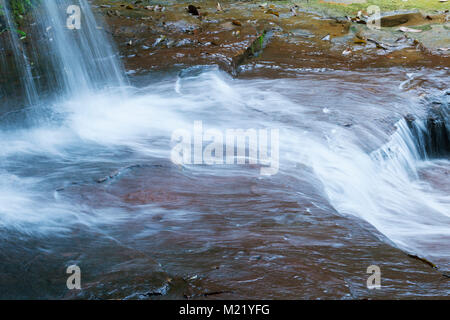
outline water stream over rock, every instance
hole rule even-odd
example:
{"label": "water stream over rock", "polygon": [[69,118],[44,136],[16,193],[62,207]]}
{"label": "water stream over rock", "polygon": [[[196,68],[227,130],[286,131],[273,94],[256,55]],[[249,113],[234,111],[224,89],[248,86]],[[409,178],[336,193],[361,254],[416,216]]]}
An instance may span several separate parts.
{"label": "water stream over rock", "polygon": [[[29,109],[11,99],[2,82],[0,148],[0,298],[327,298],[446,297],[450,292],[449,283],[442,274],[450,271],[450,177],[447,69],[369,69],[361,71],[302,70],[289,77],[264,77],[255,72],[249,78],[233,78],[216,67],[197,66],[165,74],[150,73],[127,78],[111,44],[94,18],[87,1],[44,1],[33,13],[33,43],[24,48],[9,22],[5,46],[0,52],[0,74],[12,75],[3,68],[12,66],[22,83],[21,89],[39,121],[24,125],[19,117],[30,118]],[[260,129],[279,130],[279,163],[276,175],[261,176],[260,164],[176,164],[171,161],[172,134],[181,129],[192,133],[197,121],[221,134],[230,129]],[[65,268],[75,263],[83,271],[83,290],[75,292],[67,289]],[[366,288],[367,266],[379,265],[383,273],[382,290],[371,291]],[[83,17],[80,30],[66,28],[67,6],[78,3]],[[420,98],[413,83],[428,83],[427,98]],[[413,255],[437,265],[434,269]],[[12,49],[14,60],[3,51]],[[244,152],[251,153],[251,147],[244,146]],[[20,115],[10,113],[11,105]]]}

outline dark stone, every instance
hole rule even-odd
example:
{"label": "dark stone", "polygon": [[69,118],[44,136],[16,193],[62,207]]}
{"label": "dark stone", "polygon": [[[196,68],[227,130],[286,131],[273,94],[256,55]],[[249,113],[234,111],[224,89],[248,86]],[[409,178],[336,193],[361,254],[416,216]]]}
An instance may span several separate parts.
{"label": "dark stone", "polygon": [[188,12],[193,15],[198,16],[199,14],[197,7],[196,7],[193,5],[189,5],[188,8]]}
{"label": "dark stone", "polygon": [[405,118],[416,141],[414,142],[418,145],[419,153],[426,153],[421,155],[423,158],[427,157],[436,158],[445,157],[450,154],[450,136],[448,104],[444,96],[443,98],[428,102],[430,107],[428,117],[424,121],[425,129],[424,131],[422,126],[416,124],[417,120],[410,116]]}
{"label": "dark stone", "polygon": [[412,20],[419,20],[423,19],[422,15],[419,13],[415,12],[413,13],[405,13],[401,14],[389,15],[382,17],[381,18],[381,26],[384,27],[393,27],[405,24]]}
{"label": "dark stone", "polygon": [[0,15],[0,32],[4,32],[2,31],[6,30],[6,24]]}

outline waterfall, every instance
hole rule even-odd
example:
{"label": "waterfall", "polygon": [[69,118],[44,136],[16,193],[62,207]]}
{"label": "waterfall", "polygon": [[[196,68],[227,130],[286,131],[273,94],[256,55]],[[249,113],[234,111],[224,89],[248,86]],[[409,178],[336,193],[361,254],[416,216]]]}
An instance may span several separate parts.
{"label": "waterfall", "polygon": [[336,153],[322,146],[315,145],[315,150],[310,154],[314,171],[318,176],[332,205],[342,214],[356,216],[368,222],[398,246],[407,252],[426,257],[444,269],[449,270],[450,254],[445,244],[450,240],[450,214],[448,210],[450,203],[450,197],[444,190],[434,189],[421,178],[420,172],[439,167],[448,168],[449,135],[448,126],[448,95],[445,94],[442,100],[431,105],[438,105],[428,119],[417,119],[413,121],[402,119],[395,124],[396,130],[385,144],[369,154],[362,152],[360,148],[346,141],[340,141],[340,151]]}
{"label": "waterfall", "polygon": [[[0,40],[0,73],[4,77],[4,81],[8,81],[10,79],[5,75],[10,74],[14,77],[20,76],[21,92],[23,92],[25,97],[25,104],[32,105],[36,103],[38,95],[36,89],[29,59],[25,49],[21,42],[17,33],[17,28],[14,22],[9,5],[7,0],[0,0],[0,6],[3,10],[5,26],[7,29],[8,39],[7,44]],[[4,49],[6,48],[10,48],[13,54],[14,66],[15,67],[12,73],[8,72],[8,69],[11,68],[11,64],[8,64],[5,56]],[[6,82],[2,87],[9,86]],[[15,95],[19,94],[16,90]],[[2,93],[6,96],[6,92]]]}
{"label": "waterfall", "polygon": [[[214,68],[197,67],[181,72],[176,80],[168,72],[162,79],[152,72],[151,82],[141,88],[128,86],[121,64],[105,31],[95,19],[87,0],[40,0],[27,19],[27,41],[20,40],[7,0],[0,0],[7,31],[0,35],[0,116],[7,97],[7,104],[22,111],[13,116],[36,118],[49,111],[52,116],[32,125],[4,127],[0,122],[0,225],[1,253],[26,272],[7,261],[0,265],[0,273],[19,279],[35,279],[55,286],[60,297],[66,294],[64,283],[54,282],[54,272],[72,259],[83,265],[91,265],[106,277],[94,282],[109,292],[122,292],[131,255],[121,249],[129,245],[137,250],[152,244],[147,253],[178,251],[176,256],[168,256],[167,261],[182,272],[193,267],[190,252],[201,240],[208,249],[196,251],[206,260],[217,259],[218,264],[227,262],[231,271],[244,266],[240,247],[248,242],[251,253],[266,248],[268,254],[293,251],[297,254],[310,253],[310,265],[305,265],[305,275],[319,265],[318,282],[320,270],[343,267],[346,274],[331,275],[347,288],[347,281],[365,282],[355,276],[354,263],[385,261],[391,258],[383,252],[388,246],[379,246],[380,239],[409,253],[425,258],[445,270],[450,270],[450,211],[449,174],[450,134],[448,94],[431,101],[423,109],[408,92],[398,91],[399,69],[381,78],[379,69],[367,69],[367,78],[360,71],[316,72],[303,71],[296,79],[233,79]],[[280,133],[280,172],[272,177],[259,176],[260,169],[252,164],[224,165],[176,165],[170,161],[173,133],[180,129],[190,129],[197,119],[204,121],[206,127],[219,136],[228,130],[277,129]],[[279,259],[281,268],[299,259],[287,255]],[[423,115],[425,109],[431,111],[426,118],[400,117],[409,113]],[[9,287],[21,293],[39,286],[31,288],[14,284]],[[147,258],[136,264],[140,271],[148,269]],[[39,265],[41,272],[30,272],[30,261]],[[96,296],[96,287],[82,289],[87,295]],[[407,256],[396,249],[392,257],[400,256],[399,262]],[[436,78],[436,70],[427,69],[424,73]],[[112,250],[103,250],[99,245],[104,240]],[[262,263],[272,268],[272,260],[264,257]],[[111,266],[113,273],[103,272],[103,265]],[[22,94],[26,103],[12,101]],[[49,280],[40,273],[49,268]],[[369,93],[369,84],[378,94]],[[78,18],[80,25],[69,25]],[[87,278],[94,274],[86,269]],[[95,254],[84,255],[86,249]]]}
{"label": "waterfall", "polygon": [[411,121],[408,124],[412,135],[421,158],[426,160],[435,157],[445,157],[450,155],[450,132],[449,101],[450,92],[446,92],[440,99],[436,99],[428,102],[431,107],[430,110],[430,114],[427,119]]}
{"label": "waterfall", "polygon": [[[19,76],[21,80],[23,89],[25,93],[28,105],[36,105],[37,101],[49,96],[53,97],[72,96],[110,87],[121,87],[125,84],[124,73],[110,42],[106,37],[104,28],[97,23],[87,1],[83,0],[62,0],[58,1],[50,0],[43,0],[37,3],[31,14],[32,23],[27,28],[27,43],[25,44],[18,37],[7,0],[0,0],[0,4],[4,7],[6,24],[9,31],[9,46],[14,57],[16,71],[12,70],[11,75]],[[6,74],[6,69],[11,67],[10,61],[4,51],[0,57],[0,63],[2,70],[2,74]],[[3,95],[10,96],[14,94],[4,92]],[[71,22],[77,22],[74,26]],[[33,67],[29,61],[33,61]],[[23,94],[19,92],[14,95]]]}
{"label": "waterfall", "polygon": [[397,122],[396,125],[396,130],[387,143],[372,153],[372,157],[377,160],[389,163],[391,167],[398,166],[397,171],[405,170],[417,178],[416,161],[445,157],[450,153],[450,137],[449,98],[448,92],[437,98],[435,97],[430,101],[425,101],[429,115],[424,119],[412,119],[408,117]]}
{"label": "waterfall", "polygon": [[[104,30],[97,22],[86,0],[63,0],[59,1],[49,0],[43,0],[41,5],[32,13],[37,24],[36,31],[40,37],[39,45],[36,49],[42,57],[47,56],[47,70],[53,70],[49,77],[54,86],[70,95],[75,95],[86,90],[90,91],[100,89],[106,86],[117,87],[124,85],[123,72],[109,41],[105,37]],[[72,14],[74,21],[79,20],[79,26],[70,28]],[[69,10],[75,7],[80,9],[79,12]]]}

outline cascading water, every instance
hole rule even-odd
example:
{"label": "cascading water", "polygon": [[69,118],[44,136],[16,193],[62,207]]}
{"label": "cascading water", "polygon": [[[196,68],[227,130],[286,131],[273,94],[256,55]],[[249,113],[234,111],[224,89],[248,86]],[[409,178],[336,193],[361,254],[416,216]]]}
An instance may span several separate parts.
{"label": "cascading water", "polygon": [[449,138],[448,131],[448,95],[444,94],[439,110],[441,118],[433,120],[416,120],[409,123],[404,118],[395,124],[396,131],[383,146],[369,154],[365,154],[355,146],[342,142],[338,143],[342,149],[337,152],[331,152],[327,149],[320,148],[311,155],[311,164],[323,183],[326,193],[334,207],[341,213],[355,215],[370,223],[401,248],[412,254],[421,256],[433,261],[444,270],[450,269],[450,253],[447,246],[450,241],[450,197],[445,189],[434,188],[427,182],[421,179],[420,172],[439,164],[444,181],[449,168],[448,153]]}
{"label": "cascading water", "polygon": [[450,93],[443,94],[442,100],[433,101],[429,101],[430,109],[430,114],[427,119],[412,121],[409,126],[411,130],[419,153],[422,159],[426,160],[435,157],[448,157],[450,150],[450,130],[449,103],[448,101]]}
{"label": "cascading water", "polygon": [[[33,13],[33,21],[27,36],[30,40],[27,47],[20,41],[10,12],[7,0],[1,0],[2,7],[4,7],[5,17],[9,31],[9,41],[16,64],[16,74],[20,75],[29,105],[35,105],[38,101],[38,91],[40,96],[63,94],[69,96],[81,95],[90,92],[108,87],[120,88],[126,84],[121,65],[118,61],[102,27],[97,23],[86,0],[68,1],[57,1],[47,0],[39,1]],[[79,25],[71,27],[70,14],[77,14],[73,19],[79,19]],[[1,60],[3,67],[1,72],[5,73],[7,63],[4,56]],[[32,73],[31,61],[33,65],[34,71],[38,75],[34,77]]]}
{"label": "cascading water", "polygon": [[[24,47],[20,41],[17,32],[17,28],[13,20],[12,14],[7,0],[0,0],[0,8],[2,9],[6,30],[8,30],[8,43],[2,43],[0,39],[0,72],[3,74],[5,82],[12,79],[13,76],[17,77],[18,75],[21,82],[21,89],[14,92],[16,94],[21,93],[25,95],[25,103],[28,105],[36,104],[38,100],[38,95],[34,81],[30,63],[28,56]],[[14,64],[13,75],[8,77],[5,75],[12,74],[7,70],[11,67],[11,63],[7,65],[4,50],[5,46],[11,48],[13,54]],[[8,83],[3,83],[1,87],[6,87]],[[5,97],[4,101],[6,105],[6,99]]]}
{"label": "cascading water", "polygon": [[[164,264],[165,272],[180,274],[202,270],[224,270],[216,280],[231,287],[245,283],[253,293],[271,286],[252,287],[270,273],[279,278],[289,269],[284,258],[291,257],[297,273],[305,270],[304,278],[326,279],[328,273],[316,272],[319,265],[336,279],[326,290],[339,287],[333,297],[347,295],[347,281],[358,287],[351,266],[364,260],[364,270],[376,259],[383,260],[385,256],[371,251],[374,244],[360,243],[366,239],[348,216],[355,216],[371,224],[392,243],[406,251],[427,258],[444,270],[450,268],[450,199],[447,192],[450,166],[448,159],[448,94],[444,97],[434,120],[397,121],[394,134],[388,134],[383,119],[399,119],[421,107],[416,100],[397,88],[403,73],[395,70],[380,79],[378,71],[367,71],[367,77],[352,71],[305,73],[295,79],[232,79],[214,68],[196,68],[182,72],[176,77],[156,79],[149,87],[135,88],[128,86],[111,46],[96,23],[86,0],[70,1],[43,0],[33,14],[36,25],[30,31],[31,42],[27,56],[22,49],[13,52],[21,71],[15,75],[35,87],[42,101],[53,113],[50,120],[29,128],[0,129],[0,238],[0,272],[23,284],[6,286],[10,295],[35,297],[40,295],[23,287],[37,279],[51,279],[69,264],[81,264],[86,277],[92,279],[82,293],[90,297],[134,297],[144,281],[150,288],[163,272],[155,266]],[[260,177],[252,166],[179,166],[170,162],[171,135],[174,130],[190,128],[195,119],[222,132],[230,128],[280,128],[280,171],[274,177]],[[81,7],[81,29],[67,29],[67,7],[75,4]],[[51,298],[61,294],[59,280],[46,281]],[[306,297],[323,295],[325,291],[316,294],[317,282],[305,283]],[[367,85],[386,95],[368,96]],[[38,261],[37,273],[29,272],[31,264],[21,262]],[[30,77],[28,59],[33,60],[36,76]],[[423,76],[447,79],[434,71]],[[150,269],[155,272],[142,281],[141,275]],[[164,263],[153,263],[152,256],[158,256]],[[436,170],[443,181],[433,179]],[[289,274],[288,283],[292,283],[295,274]],[[14,37],[14,47],[21,47]],[[445,287],[438,294],[447,294]]]}
{"label": "cascading water", "polygon": [[[109,41],[105,37],[104,32],[95,19],[86,0],[71,1],[67,0],[60,1],[44,0],[34,13],[34,19],[38,25],[33,31],[34,36],[40,40],[35,50],[38,57],[46,58],[45,70],[52,70],[52,74],[47,76],[53,84],[49,87],[54,90],[56,84],[64,92],[70,95],[78,95],[87,91],[97,90],[107,86],[118,87],[123,86],[125,82],[120,64],[115,56]],[[79,19],[79,25],[70,26],[70,14],[76,15],[72,19]],[[70,11],[74,6],[81,11]]]}

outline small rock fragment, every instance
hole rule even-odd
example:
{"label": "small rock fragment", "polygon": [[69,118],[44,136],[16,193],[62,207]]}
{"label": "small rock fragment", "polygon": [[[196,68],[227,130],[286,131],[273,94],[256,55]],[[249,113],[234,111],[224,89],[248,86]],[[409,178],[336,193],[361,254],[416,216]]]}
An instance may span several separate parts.
{"label": "small rock fragment", "polygon": [[189,5],[188,8],[188,12],[193,15],[198,16],[199,14],[197,7],[196,7],[193,5]]}
{"label": "small rock fragment", "polygon": [[354,43],[357,44],[365,44],[368,42],[363,38],[355,37],[353,40]]}
{"label": "small rock fragment", "polygon": [[353,52],[349,49],[345,49],[342,53],[344,55],[348,55]]}
{"label": "small rock fragment", "polygon": [[273,10],[274,9],[269,9],[264,13],[269,14],[271,14],[276,16],[279,17],[279,13],[278,12]]}

